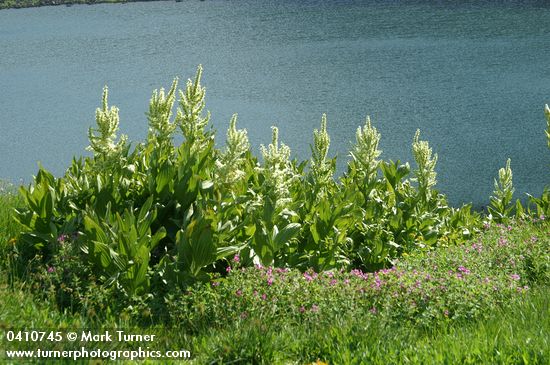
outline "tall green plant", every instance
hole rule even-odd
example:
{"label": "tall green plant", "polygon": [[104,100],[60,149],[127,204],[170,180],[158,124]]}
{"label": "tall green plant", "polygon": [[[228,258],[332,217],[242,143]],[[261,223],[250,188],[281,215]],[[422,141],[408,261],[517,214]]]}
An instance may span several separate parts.
{"label": "tall green plant", "polygon": [[378,159],[382,152],[378,147],[380,141],[381,135],[376,128],[371,125],[371,120],[367,116],[365,124],[362,128],[358,127],[356,134],[356,143],[354,144],[350,153],[352,160],[349,165],[352,172],[351,175],[353,176],[364,185],[368,185],[376,176],[378,167],[380,163]]}
{"label": "tall green plant", "polygon": [[246,163],[246,153],[250,150],[250,145],[246,130],[239,130],[236,128],[237,118],[237,114],[234,114],[231,119],[229,128],[227,132],[226,147],[224,151],[220,153],[216,161],[216,179],[222,186],[228,190],[232,190],[232,187],[239,183],[242,179],[246,177],[245,165]]}
{"label": "tall green plant", "polygon": [[432,194],[431,188],[436,185],[436,175],[435,168],[438,156],[436,154],[432,156],[432,150],[429,146],[429,142],[420,140],[420,130],[417,130],[415,134],[412,146],[413,155],[417,165],[417,168],[414,173],[416,181],[418,182],[418,187],[421,198],[424,202],[430,201]]}
{"label": "tall green plant", "polygon": [[333,176],[335,168],[335,159],[329,160],[328,157],[328,152],[330,145],[330,137],[327,131],[327,123],[326,114],[322,114],[321,125],[319,130],[315,129],[313,133],[313,145],[310,147],[312,156],[310,162],[310,167],[311,185],[315,194],[320,198],[325,197],[328,192],[334,184]]}
{"label": "tall green plant", "polygon": [[546,134],[548,147],[550,148],[550,108],[546,103],[545,108],[545,115],[547,123],[547,128],[545,132]]}
{"label": "tall green plant", "polygon": [[264,264],[272,264],[280,250],[292,240],[298,233],[300,229],[300,224],[291,220],[296,214],[291,208],[292,199],[291,188],[297,177],[290,161],[290,148],[283,143],[279,146],[278,127],[272,127],[272,142],[267,148],[262,144],[260,148],[264,162],[262,166],[257,168],[257,172],[260,176],[260,184],[257,191],[250,196],[251,201],[248,205],[248,213],[251,221],[247,230],[251,236],[250,245],[259,261]]}
{"label": "tall green plant", "polygon": [[510,216],[513,209],[512,201],[514,190],[512,179],[513,175],[510,165],[512,160],[508,159],[505,167],[500,169],[498,173],[499,177],[497,182],[495,178],[493,195],[490,199],[490,205],[487,209],[495,221],[500,222],[506,221],[509,216]]}
{"label": "tall green plant", "polygon": [[165,228],[160,228],[152,235],[151,226],[156,217],[156,211],[152,206],[154,198],[150,197],[139,210],[137,217],[132,209],[126,209],[122,214],[108,210],[104,217],[100,217],[92,211],[87,213],[84,217],[84,239],[82,249],[87,255],[90,263],[99,271],[100,275],[105,275],[106,283],[119,285],[129,297],[149,293],[149,264],[152,251],[166,234]]}
{"label": "tall green plant", "polygon": [[179,91],[180,100],[175,122],[181,130],[186,142],[190,147],[190,153],[194,154],[208,148],[209,140],[213,138],[213,134],[204,130],[210,119],[210,111],[205,116],[203,113],[205,106],[205,96],[206,90],[201,84],[202,70],[202,65],[199,65],[197,71],[194,81],[190,79],[187,80],[185,92]]}
{"label": "tall green plant", "polygon": [[355,222],[353,215],[354,211],[358,213],[357,207],[352,203],[353,199],[346,196],[334,180],[333,176],[336,162],[336,158],[328,159],[328,154],[330,143],[330,137],[327,131],[327,125],[326,114],[322,115],[320,129],[313,132],[313,143],[311,147],[312,156],[310,160],[311,169],[301,185],[301,190],[297,191],[294,199],[302,202],[298,209],[302,224],[302,232],[296,249],[290,256],[289,260],[293,266],[300,266],[306,269],[311,267],[318,271],[349,265],[349,260],[345,257],[346,245],[350,243],[349,233]]}
{"label": "tall green plant", "polygon": [[[205,88],[201,85],[202,69],[199,65],[195,78],[188,80],[184,91],[177,90],[178,80],[174,80],[169,90],[159,89],[153,92],[147,113],[148,133],[146,140],[131,149],[124,136],[117,138],[119,123],[118,108],[108,106],[108,92],[104,90],[101,107],[96,112],[96,127],[89,130],[91,157],[75,159],[63,177],[57,178],[41,168],[33,184],[21,190],[26,206],[16,214],[25,230],[19,244],[32,254],[41,254],[40,266],[54,261],[59,247],[58,238],[70,233],[79,238],[70,242],[88,253],[86,265],[97,273],[98,284],[115,284],[130,296],[169,291],[175,286],[186,286],[198,280],[208,280],[212,272],[225,272],[228,256],[240,252],[241,266],[256,263],[323,270],[350,267],[372,270],[391,265],[402,254],[439,244],[458,244],[479,230],[480,220],[468,204],[459,209],[449,208],[444,196],[435,190],[437,156],[417,130],[411,146],[417,167],[412,178],[410,164],[381,160],[379,146],[381,135],[368,118],[357,130],[346,174],[340,179],[334,180],[336,158],[329,157],[330,140],[325,114],[321,119],[320,128],[314,131],[309,164],[292,160],[290,148],[279,141],[279,130],[273,126],[272,143],[259,149],[263,159],[259,161],[252,155],[246,130],[237,130],[237,115],[230,119],[225,149],[215,149],[213,132],[208,126],[210,115],[205,109]],[[509,162],[500,172],[489,210],[496,220],[503,220],[511,214],[512,175]],[[533,199],[539,214],[548,214],[548,189],[539,200]],[[550,140],[550,109],[546,107],[547,136]],[[175,133],[181,133],[182,143],[175,146]]]}
{"label": "tall green plant", "polygon": [[[126,143],[127,137],[124,135],[121,136],[118,142],[116,141],[119,124],[119,111],[117,107],[111,106],[109,109],[108,102],[108,89],[106,86],[103,91],[102,102],[102,107],[97,109],[96,110],[96,119],[97,129],[89,128],[88,135],[90,146],[86,148],[94,153],[95,158],[102,158],[104,163],[110,163],[109,159],[114,157],[124,149]],[[110,167],[108,164],[106,167]]]}
{"label": "tall green plant", "polygon": [[165,146],[172,146],[172,136],[177,125],[172,121],[171,121],[173,106],[176,99],[176,92],[179,79],[175,78],[167,95],[162,87],[159,91],[154,90],[149,105],[149,110],[146,115],[147,115],[149,125],[148,140],[148,144],[153,145],[157,148]]}
{"label": "tall green plant", "polygon": [[[538,217],[546,217],[550,216],[550,186],[546,186],[540,198],[537,198],[529,194],[528,195],[530,204],[534,204],[535,208],[534,214],[535,212]],[[550,149],[550,108],[546,103],[544,110],[547,126],[545,133],[547,138],[547,144]],[[528,209],[531,211],[531,208]]]}

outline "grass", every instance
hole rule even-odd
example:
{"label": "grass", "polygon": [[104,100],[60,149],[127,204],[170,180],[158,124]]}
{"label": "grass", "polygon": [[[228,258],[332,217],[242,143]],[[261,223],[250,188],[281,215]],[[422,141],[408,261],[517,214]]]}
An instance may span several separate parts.
{"label": "grass", "polygon": [[[529,282],[531,288],[524,293],[508,299],[503,305],[491,306],[490,315],[471,319],[464,317],[425,323],[403,320],[390,316],[378,317],[365,311],[337,311],[329,316],[301,320],[291,315],[278,314],[270,317],[260,310],[247,318],[235,318],[228,308],[221,322],[190,328],[185,316],[164,324],[154,321],[148,324],[139,323],[118,313],[103,313],[101,317],[82,312],[59,312],[55,299],[31,292],[25,280],[12,278],[10,263],[5,260],[18,231],[17,225],[11,217],[13,208],[21,205],[21,199],[15,194],[3,192],[0,196],[0,337],[0,351],[14,346],[4,339],[7,329],[64,331],[90,329],[95,333],[122,328],[131,333],[144,333],[157,335],[153,348],[160,350],[187,349],[194,357],[188,363],[203,364],[389,364],[550,364],[550,334],[549,288],[546,283],[545,268],[539,265]],[[495,228],[484,233],[476,241],[485,245],[500,240],[504,230],[509,241],[530,242],[531,237],[548,235],[548,226],[518,224],[509,232],[504,228]],[[191,297],[193,307],[198,311],[207,311],[212,305],[227,306],[215,292],[206,290],[211,297]],[[143,345],[119,343],[90,343],[108,350],[121,350]],[[458,257],[457,248],[440,248],[443,256]],[[227,290],[233,290],[232,285],[243,277],[230,275],[227,280]],[[36,343],[18,343],[17,349],[36,349]],[[411,265],[425,264],[422,257],[403,260]],[[65,344],[62,349],[70,349],[81,344]],[[539,262],[548,266],[547,256]],[[496,252],[494,258],[502,259]],[[0,362],[8,360],[0,357]]]}
{"label": "grass", "polygon": [[391,326],[385,326],[373,321],[362,323],[351,319],[343,319],[329,327],[283,325],[278,328],[266,328],[260,323],[254,323],[241,327],[234,326],[224,331],[213,331],[194,340],[194,349],[200,363],[295,363],[306,364],[318,360],[331,364],[480,364],[547,364],[550,360],[548,335],[550,326],[548,287],[543,287],[533,291],[523,299],[494,313],[490,319],[468,323],[447,323],[426,331],[406,325],[401,327],[396,323]]}
{"label": "grass", "polygon": [[[329,327],[317,326],[313,323],[302,325],[283,323],[269,327],[259,322],[235,323],[228,325],[226,329],[213,329],[194,336],[183,333],[185,329],[166,329],[157,326],[140,331],[156,335],[161,339],[154,343],[160,349],[188,349],[195,358],[191,363],[202,364],[227,364],[231,363],[248,364],[309,364],[319,360],[328,364],[534,364],[546,364],[550,362],[550,320],[548,287],[539,287],[521,299],[496,312],[490,319],[468,323],[447,323],[428,330],[399,325],[385,326],[374,321],[358,322],[351,318],[341,320]],[[98,333],[105,329],[127,328],[131,323],[122,323],[114,319],[101,323],[92,323],[83,316],[59,313],[51,303],[35,301],[30,293],[20,288],[9,288],[4,282],[0,287],[0,328],[41,329],[64,331],[85,328],[95,328]],[[31,343],[28,349],[34,349]]]}

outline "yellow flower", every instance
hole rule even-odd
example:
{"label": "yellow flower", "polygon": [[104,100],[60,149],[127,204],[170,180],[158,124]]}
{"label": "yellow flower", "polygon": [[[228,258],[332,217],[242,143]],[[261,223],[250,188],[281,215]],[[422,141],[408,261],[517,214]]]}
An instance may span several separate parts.
{"label": "yellow flower", "polygon": [[11,238],[8,242],[8,244],[15,245],[17,243],[17,239],[14,237],[15,238]]}

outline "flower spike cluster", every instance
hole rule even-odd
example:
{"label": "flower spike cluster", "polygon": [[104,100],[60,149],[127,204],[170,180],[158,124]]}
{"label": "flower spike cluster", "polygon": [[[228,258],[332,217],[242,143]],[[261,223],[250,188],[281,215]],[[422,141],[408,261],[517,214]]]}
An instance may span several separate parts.
{"label": "flower spike cluster", "polygon": [[413,154],[415,160],[417,164],[418,168],[415,172],[416,180],[418,181],[419,189],[424,192],[429,192],[432,187],[437,184],[435,168],[438,157],[436,153],[432,158],[432,150],[429,146],[429,142],[420,140],[420,130],[418,129],[415,134],[412,146]]}
{"label": "flower spike cluster", "polygon": [[188,79],[185,92],[179,91],[180,100],[175,123],[179,126],[186,141],[192,145],[191,152],[201,152],[208,142],[209,137],[204,130],[210,119],[210,115],[209,111],[205,117],[202,113],[205,107],[205,97],[206,89],[200,85],[202,74],[202,65],[199,65],[196,76],[194,81]]}
{"label": "flower spike cluster", "polygon": [[224,152],[222,152],[216,162],[217,170],[217,176],[222,185],[229,186],[241,180],[245,175],[245,173],[242,166],[245,160],[244,155],[250,148],[250,144],[248,138],[246,129],[240,130],[236,129],[237,118],[237,114],[234,114],[230,121],[230,126],[227,132],[226,147]]}
{"label": "flower spike cluster", "polygon": [[150,100],[149,109],[147,116],[149,124],[149,139],[155,139],[161,144],[166,141],[169,141],[175,129],[176,125],[170,121],[172,114],[172,110],[176,97],[176,91],[178,83],[178,78],[175,78],[167,95],[165,95],[165,91],[162,87],[160,91],[154,90]]}
{"label": "flower spike cluster", "polygon": [[314,143],[311,149],[312,153],[311,164],[311,172],[315,184],[321,187],[326,186],[331,180],[333,173],[333,165],[327,161],[327,157],[330,144],[330,136],[328,135],[326,126],[327,124],[326,114],[322,114],[321,125],[320,130],[315,129],[313,133]]}
{"label": "flower spike cluster", "polygon": [[367,116],[364,128],[358,127],[356,134],[356,142],[350,154],[361,176],[370,179],[375,175],[380,162],[378,159],[382,152],[378,147],[380,141],[381,135],[376,128],[371,125],[370,117]]}
{"label": "flower spike cluster", "polygon": [[102,103],[102,108],[96,108],[96,119],[97,129],[90,128],[88,132],[88,136],[90,144],[86,149],[93,152],[97,156],[107,157],[117,153],[124,147],[126,140],[126,136],[122,135],[118,143],[115,142],[116,138],[116,134],[119,124],[119,111],[117,107],[113,106],[109,109],[108,104],[108,88],[105,86],[103,90]]}
{"label": "flower spike cluster", "polygon": [[546,133],[548,146],[550,149],[550,108],[547,103],[545,106],[545,115],[547,122],[547,128]]}
{"label": "flower spike cluster", "polygon": [[272,142],[267,148],[263,145],[259,146],[264,160],[264,165],[261,170],[265,176],[264,184],[266,193],[273,196],[276,203],[276,207],[284,207],[288,202],[292,201],[290,194],[289,188],[295,178],[294,172],[291,166],[290,159],[291,152],[290,148],[283,143],[279,147],[278,136],[278,128],[273,126],[272,129]]}
{"label": "flower spike cluster", "polygon": [[513,176],[512,171],[510,165],[512,160],[508,159],[506,163],[506,167],[499,169],[498,173],[499,177],[498,182],[495,178],[494,185],[494,197],[500,201],[504,201],[509,203],[512,199],[513,194],[515,189],[514,189],[512,180]]}

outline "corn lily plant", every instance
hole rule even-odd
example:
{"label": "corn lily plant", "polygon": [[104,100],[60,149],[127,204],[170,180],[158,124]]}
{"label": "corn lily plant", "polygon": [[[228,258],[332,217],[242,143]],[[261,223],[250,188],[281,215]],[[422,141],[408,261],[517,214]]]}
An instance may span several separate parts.
{"label": "corn lily plant", "polygon": [[[334,176],[336,158],[329,157],[330,139],[326,114],[321,117],[320,128],[314,131],[310,160],[302,162],[291,160],[291,149],[279,140],[279,130],[273,126],[271,144],[260,148],[260,161],[252,153],[246,130],[238,129],[236,114],[230,119],[224,150],[215,149],[214,132],[209,126],[210,113],[205,110],[206,89],[201,85],[202,66],[194,78],[187,81],[184,90],[178,90],[178,78],[168,90],[160,89],[153,91],[147,114],[148,132],[146,140],[131,146],[124,135],[117,138],[120,120],[117,107],[108,106],[108,89],[104,89],[101,106],[96,112],[96,126],[88,131],[92,156],[74,159],[64,175],[58,179],[41,167],[32,185],[20,189],[26,206],[15,214],[24,230],[20,240],[27,262],[48,264],[60,249],[59,237],[69,235],[76,238],[70,243],[82,252],[85,264],[96,272],[99,284],[119,289],[129,298],[170,292],[173,287],[185,287],[199,281],[207,281],[212,273],[230,270],[229,259],[237,254],[242,266],[267,265],[317,270],[350,269],[375,270],[390,266],[402,255],[417,250],[427,250],[437,244],[459,244],[479,231],[483,223],[481,213],[472,211],[471,204],[454,209],[448,206],[445,196],[435,190],[437,156],[418,130],[413,139],[412,149],[416,167],[413,171],[408,163],[381,160],[381,135],[368,118],[357,130],[346,173],[340,179]],[[501,169],[487,220],[503,221],[512,215],[550,214],[550,194],[547,189],[540,199],[531,197],[529,208],[511,204],[513,189],[509,160],[505,169]],[[546,106],[547,135],[550,146],[550,109]],[[183,142],[174,144],[177,135]]]}

